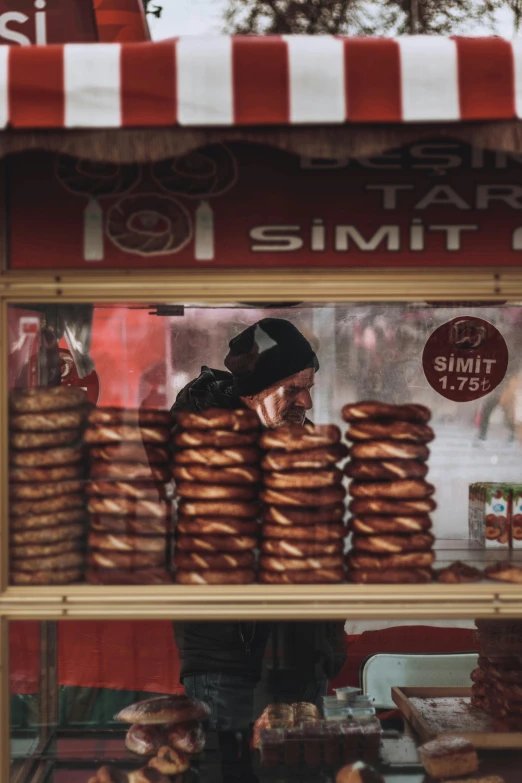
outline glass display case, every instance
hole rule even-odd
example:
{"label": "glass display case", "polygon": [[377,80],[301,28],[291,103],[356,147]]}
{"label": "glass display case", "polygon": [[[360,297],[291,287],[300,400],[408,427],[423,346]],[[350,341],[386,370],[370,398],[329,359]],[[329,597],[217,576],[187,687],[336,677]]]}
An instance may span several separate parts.
{"label": "glass display case", "polygon": [[[479,153],[452,142],[449,149],[422,145],[355,162],[300,157],[254,145],[217,145],[170,162],[96,163],[35,151],[8,161],[6,188],[10,211],[0,292],[0,478],[1,746],[2,780],[62,783],[141,783],[149,760],[187,781],[333,780],[342,764],[360,759],[380,769],[387,783],[425,783],[417,746],[444,731],[429,713],[430,700],[451,699],[451,713],[479,721],[469,733],[480,751],[480,775],[499,774],[509,783],[519,774],[518,663],[522,615],[520,341],[522,286],[517,262],[517,159],[509,168],[501,153]],[[171,756],[181,730],[185,744],[206,732],[206,749],[181,763]],[[159,724],[139,705],[165,695],[167,708]],[[184,691],[196,725],[179,730]],[[495,673],[504,690],[500,705],[491,693]],[[447,172],[460,167],[462,195]],[[377,664],[377,683],[370,681],[366,658]],[[490,268],[496,252],[506,269]]]}

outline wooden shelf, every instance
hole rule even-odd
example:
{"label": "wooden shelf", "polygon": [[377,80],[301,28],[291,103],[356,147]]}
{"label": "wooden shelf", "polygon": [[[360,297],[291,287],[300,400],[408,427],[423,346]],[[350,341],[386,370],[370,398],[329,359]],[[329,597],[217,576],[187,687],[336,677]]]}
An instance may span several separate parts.
{"label": "wooden shelf", "polygon": [[496,581],[467,585],[334,585],[267,586],[258,584],[247,586],[201,586],[102,587],[83,585],[65,587],[8,588],[0,601],[0,614],[12,619],[191,619],[198,620],[257,619],[261,620],[294,619],[471,619],[478,617],[522,617],[522,585],[505,585]]}

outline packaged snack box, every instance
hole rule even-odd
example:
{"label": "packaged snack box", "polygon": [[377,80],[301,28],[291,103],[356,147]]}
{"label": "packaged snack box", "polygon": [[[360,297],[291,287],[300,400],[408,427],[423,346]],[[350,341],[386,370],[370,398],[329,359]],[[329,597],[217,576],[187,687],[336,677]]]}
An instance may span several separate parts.
{"label": "packaged snack box", "polygon": [[511,543],[512,489],[510,485],[498,483],[479,482],[470,486],[469,529],[470,537],[486,547],[491,548],[509,548]]}
{"label": "packaged snack box", "polygon": [[512,544],[513,548],[522,548],[522,484],[512,486],[512,505],[511,530]]}

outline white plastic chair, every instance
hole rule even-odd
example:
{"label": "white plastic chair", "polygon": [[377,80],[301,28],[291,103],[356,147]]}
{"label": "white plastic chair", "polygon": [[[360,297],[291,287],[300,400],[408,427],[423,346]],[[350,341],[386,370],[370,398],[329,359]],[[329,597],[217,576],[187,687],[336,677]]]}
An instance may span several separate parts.
{"label": "white plastic chair", "polygon": [[396,708],[391,696],[392,686],[405,687],[471,687],[472,683],[470,674],[477,665],[477,653],[419,654],[394,654],[378,653],[367,658],[361,666],[360,680],[363,693],[374,699],[375,707],[382,710]]}

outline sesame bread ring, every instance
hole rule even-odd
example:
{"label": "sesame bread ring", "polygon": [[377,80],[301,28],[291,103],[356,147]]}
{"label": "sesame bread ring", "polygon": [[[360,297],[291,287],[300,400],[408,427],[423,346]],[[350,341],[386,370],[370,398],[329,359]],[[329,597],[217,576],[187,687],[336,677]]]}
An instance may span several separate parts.
{"label": "sesame bread ring", "polygon": [[307,450],[332,446],[339,443],[341,434],[339,428],[333,425],[319,425],[305,424],[303,425],[287,425],[263,432],[260,439],[260,445],[264,450],[279,449],[290,452]]}
{"label": "sesame bread ring", "polygon": [[11,452],[10,457],[11,464],[17,467],[27,467],[31,468],[52,467],[74,464],[82,460],[84,456],[84,451],[82,447],[66,447],[62,448],[52,448],[39,450],[17,451]]}
{"label": "sesame bread ring", "polygon": [[170,520],[166,518],[130,517],[110,515],[91,515],[89,524],[91,531],[99,533],[110,533],[130,535],[150,535],[155,536],[166,535],[170,530]]}
{"label": "sesame bread ring", "polygon": [[65,540],[74,540],[83,535],[85,530],[85,526],[82,522],[81,524],[61,525],[37,529],[29,529],[18,531],[11,531],[10,536],[11,545],[16,546],[20,546],[28,544],[50,544]]}
{"label": "sesame bread ring", "polygon": [[332,487],[341,484],[343,476],[342,472],[336,468],[329,470],[299,471],[280,471],[266,472],[263,477],[264,486],[274,489],[320,489]]}
{"label": "sesame bread ring", "polygon": [[428,516],[378,516],[367,515],[360,517],[354,517],[349,520],[348,526],[351,531],[356,534],[373,536],[375,534],[401,534],[422,532],[431,530],[433,524]]}
{"label": "sesame bread ring", "polygon": [[[481,581],[484,577],[483,572],[467,564],[460,561],[456,561],[449,566],[435,572],[436,578],[438,582],[450,584],[469,583]],[[483,671],[479,669],[478,671]]]}
{"label": "sesame bread ring", "polygon": [[259,418],[255,412],[248,409],[229,410],[217,408],[213,408],[195,413],[191,412],[179,412],[176,416],[177,422],[182,429],[187,430],[227,430],[235,432],[241,431],[256,430],[260,429],[260,422]]}
{"label": "sesame bread ring", "polygon": [[263,536],[269,539],[276,539],[318,542],[342,540],[346,534],[346,529],[341,523],[335,524],[328,524],[305,526],[296,526],[288,527],[266,524],[263,525]]}
{"label": "sesame bread ring", "polygon": [[170,516],[171,504],[167,501],[137,500],[127,498],[113,497],[109,498],[105,497],[90,497],[88,501],[88,511],[94,514],[110,514],[164,518]]}
{"label": "sesame bread ring", "polygon": [[54,387],[39,387],[23,390],[16,390],[11,392],[9,400],[11,410],[18,413],[29,413],[47,411],[59,411],[77,407],[87,402],[87,396],[84,390],[78,387],[62,386]]}
{"label": "sesame bread ring", "polygon": [[52,513],[29,516],[15,517],[10,519],[10,529],[13,531],[18,531],[53,527],[61,525],[66,525],[84,521],[86,515],[83,507],[76,509],[70,509]]}
{"label": "sesame bread ring", "polygon": [[381,553],[394,553],[424,551],[432,548],[435,541],[435,537],[429,533],[417,533],[419,534],[401,535],[353,536],[351,544],[352,550],[358,552]]}
{"label": "sesame bread ring", "polygon": [[215,485],[197,483],[192,481],[187,482],[182,482],[176,485],[176,492],[178,497],[199,500],[239,500],[248,501],[256,499],[258,494],[257,488],[246,485],[219,484]]}
{"label": "sesame bread ring", "polygon": [[85,581],[90,584],[99,585],[128,585],[135,584],[139,585],[160,584],[168,584],[172,583],[172,574],[164,568],[139,568],[132,570],[113,568],[88,568],[85,574]]}
{"label": "sesame bread ring", "polygon": [[10,583],[17,586],[46,585],[57,585],[70,584],[78,582],[83,579],[83,569],[79,568],[70,568],[61,570],[33,572],[11,572],[10,577]]}
{"label": "sesame bread ring", "polygon": [[183,448],[199,448],[203,447],[224,448],[251,446],[257,444],[259,436],[258,431],[234,432],[226,430],[214,430],[185,430],[176,432],[173,438],[173,442],[176,447]]}
{"label": "sesame bread ring", "polygon": [[388,568],[384,569],[359,569],[348,571],[348,580],[355,583],[366,584],[416,584],[428,583],[432,581],[433,575],[430,568]]}
{"label": "sesame bread ring", "polygon": [[21,450],[49,448],[64,446],[76,443],[80,439],[81,429],[65,429],[48,432],[12,432],[10,435],[10,445],[11,449]]}
{"label": "sesame bread ring", "polygon": [[353,498],[365,498],[418,499],[430,496],[434,493],[436,487],[423,480],[415,480],[403,480],[383,482],[364,482],[352,481],[349,487],[349,491]]}
{"label": "sesame bread ring", "polygon": [[159,567],[165,565],[166,551],[165,546],[162,552],[124,552],[92,551],[88,552],[87,561],[90,568],[128,568],[130,569],[144,567]]}
{"label": "sesame bread ring", "polygon": [[91,426],[86,429],[84,433],[84,439],[87,444],[97,444],[112,443],[122,441],[136,443],[167,444],[169,437],[169,430],[165,428],[157,428],[150,426],[145,427],[128,425],[107,425],[103,426]]}
{"label": "sesame bread ring", "polygon": [[76,494],[65,495],[34,501],[11,501],[9,507],[10,517],[31,516],[36,516],[42,514],[59,512],[77,508],[82,508],[85,504],[85,499],[83,494],[78,493]]}
{"label": "sesame bread ring", "polygon": [[165,410],[145,409],[128,409],[113,407],[99,407],[94,409],[89,413],[88,420],[90,424],[112,425],[114,424],[118,425],[122,424],[131,425],[150,425],[164,427],[172,427],[173,421],[170,412]]}
{"label": "sesame bread ring", "polygon": [[88,537],[88,548],[101,551],[126,552],[161,552],[165,553],[166,547],[166,540],[165,536],[140,536],[116,533],[96,533],[91,532]]}
{"label": "sesame bread ring", "polygon": [[522,584],[522,568],[508,562],[499,562],[486,567],[484,572],[486,578],[510,583]]}
{"label": "sesame bread ring", "polygon": [[178,512],[180,516],[199,517],[230,517],[247,518],[252,519],[257,517],[259,512],[259,508],[257,504],[238,501],[221,502],[215,501],[190,501],[186,500],[180,502],[178,506]]}
{"label": "sesame bread ring", "polygon": [[92,462],[126,462],[144,464],[155,464],[168,463],[170,459],[169,451],[165,448],[141,443],[133,443],[122,442],[103,446],[95,446],[90,449],[90,457]]}
{"label": "sesame bread ring", "polygon": [[484,676],[488,678],[491,681],[501,681],[505,683],[513,683],[522,684],[522,671],[518,670],[513,671],[513,670],[503,668],[493,665],[489,665],[487,668],[487,676],[481,668],[477,671],[483,672]]}
{"label": "sesame bread ring", "polygon": [[171,488],[167,486],[152,482],[142,481],[91,481],[86,484],[86,491],[88,495],[96,495],[106,497],[124,497],[138,499],[160,500],[169,497]]}
{"label": "sesame bread ring", "polygon": [[74,464],[72,465],[67,465],[54,468],[18,468],[20,467],[11,468],[9,472],[9,479],[10,483],[59,482],[70,479],[80,479],[85,472],[82,464]]}
{"label": "sesame bread ring", "polygon": [[86,417],[86,411],[83,407],[77,409],[46,413],[27,413],[10,416],[9,425],[12,430],[19,432],[49,432],[74,429],[77,430],[83,425]]}
{"label": "sesame bread ring", "polygon": [[309,451],[289,452],[273,450],[267,452],[263,458],[261,466],[265,471],[294,470],[320,470],[331,467],[348,456],[348,448],[343,444],[338,444],[333,446],[307,450]]}
{"label": "sesame bread ring", "polygon": [[178,465],[183,465],[198,464],[207,466],[222,467],[241,465],[255,465],[259,463],[260,454],[257,448],[249,447],[239,448],[217,449],[207,448],[183,449],[174,453],[174,462]]}
{"label": "sesame bread ring", "polygon": [[182,535],[177,538],[176,543],[176,550],[187,552],[227,552],[250,551],[256,547],[257,543],[257,538],[252,536],[188,536]]}
{"label": "sesame bread ring", "polygon": [[416,460],[408,460],[389,460],[385,461],[371,460],[353,460],[346,465],[344,469],[344,474],[350,478],[366,481],[420,479],[424,478],[428,472],[428,467],[426,463]]}
{"label": "sesame bread ring", "polygon": [[170,479],[170,473],[169,468],[155,465],[121,462],[105,462],[92,462],[90,469],[90,477],[96,479],[122,479],[134,481],[137,480],[148,480],[160,482],[168,482]]}
{"label": "sesame bread ring", "polygon": [[236,519],[204,517],[179,517],[176,528],[178,534],[215,535],[231,535],[248,536],[257,535],[259,531],[259,524],[255,521],[246,521],[242,519]]}
{"label": "sesame bread ring", "polygon": [[336,568],[328,569],[324,568],[313,570],[288,570],[283,572],[273,571],[261,571],[259,574],[259,582],[266,584],[305,584],[307,583],[314,584],[340,583],[345,581],[345,574],[343,568]]}
{"label": "sesame bread ring", "polygon": [[266,522],[283,526],[324,524],[339,522],[344,518],[345,512],[344,504],[339,503],[327,506],[304,508],[277,507],[272,505],[264,508],[263,513],[263,520]]}
{"label": "sesame bread ring", "polygon": [[266,489],[260,492],[260,497],[263,502],[267,504],[286,506],[319,506],[332,505],[343,501],[346,494],[344,487],[340,486],[330,487],[330,488],[314,490],[282,490]]}
{"label": "sesame bread ring", "polygon": [[267,571],[276,571],[280,572],[289,571],[302,571],[334,568],[342,570],[343,564],[343,560],[342,556],[322,556],[303,558],[265,556],[260,557],[260,569]]}
{"label": "sesame bread ring", "polygon": [[341,538],[333,541],[312,542],[306,541],[290,541],[278,539],[264,539],[261,544],[261,552],[266,554],[292,558],[303,558],[315,556],[342,555],[345,544]]}
{"label": "sesame bread ring", "polygon": [[47,483],[34,485],[29,483],[25,484],[10,484],[9,491],[11,500],[38,500],[61,496],[61,495],[77,493],[81,492],[83,488],[83,481],[56,481]]}
{"label": "sesame bread ring", "polygon": [[175,581],[179,584],[201,585],[216,584],[222,585],[227,584],[250,584],[255,582],[255,571],[251,569],[236,569],[234,570],[216,571],[212,570],[196,571],[177,570]]}
{"label": "sesame bread ring", "polygon": [[83,542],[82,538],[78,537],[74,539],[66,539],[58,542],[47,544],[25,544],[21,546],[10,546],[10,558],[14,561],[26,558],[35,558],[59,555],[66,553],[78,551],[82,548]]}
{"label": "sesame bread ring", "polygon": [[366,421],[352,424],[346,433],[346,439],[353,441],[366,441],[387,440],[416,443],[428,443],[434,439],[434,431],[427,425],[396,421],[386,423],[373,421]]}
{"label": "sesame bread ring", "polygon": [[179,465],[174,467],[172,474],[176,481],[202,482],[214,485],[247,484],[258,483],[261,479],[261,473],[259,469],[249,465],[224,467],[220,468],[210,468],[200,465]]}
{"label": "sesame bread ring", "polygon": [[349,510],[356,516],[369,514],[370,515],[390,515],[394,516],[401,515],[424,515],[433,511],[436,507],[436,503],[432,498],[416,499],[400,499],[402,500],[376,498],[374,499],[366,498],[362,499],[353,499],[349,505]]}
{"label": "sesame bread ring", "polygon": [[350,450],[351,459],[370,460],[378,460],[401,459],[426,461],[429,456],[429,449],[424,444],[414,443],[405,443],[398,441],[367,441],[353,444]]}
{"label": "sesame bread ring", "polygon": [[12,571],[21,572],[35,571],[38,572],[77,568],[83,565],[85,558],[83,552],[74,551],[53,555],[34,558],[24,557],[19,560],[12,560],[11,565]]}
{"label": "sesame bread ring", "polygon": [[185,570],[224,570],[244,568],[253,568],[254,564],[254,554],[250,552],[226,553],[209,554],[196,552],[177,552],[174,557],[174,565],[178,568]]}
{"label": "sesame bread ring", "polygon": [[374,555],[358,553],[350,553],[347,558],[347,563],[350,569],[372,569],[376,570],[383,569],[422,568],[426,568],[431,566],[435,559],[435,554],[430,551],[423,552],[413,552],[393,554],[378,554]]}
{"label": "sesame bread ring", "polygon": [[362,420],[387,419],[401,421],[427,423],[431,417],[430,409],[422,405],[414,404],[395,405],[372,401],[362,401],[360,402],[347,404],[342,409],[342,417],[344,421],[351,422],[357,422]]}

